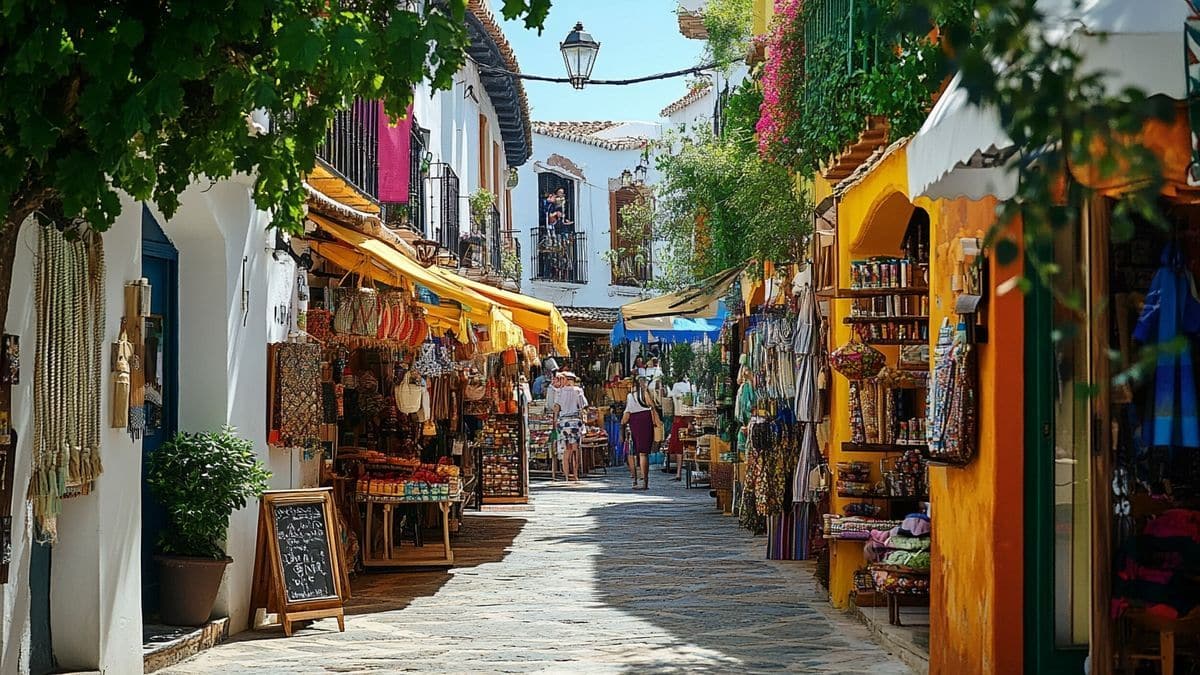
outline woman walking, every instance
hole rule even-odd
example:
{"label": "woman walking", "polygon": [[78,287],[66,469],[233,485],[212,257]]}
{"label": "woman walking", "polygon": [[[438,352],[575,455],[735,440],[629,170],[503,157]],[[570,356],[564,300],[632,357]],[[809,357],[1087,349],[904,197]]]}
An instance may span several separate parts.
{"label": "woman walking", "polygon": [[555,394],[553,407],[559,447],[563,449],[564,473],[569,481],[577,481],[579,468],[581,464],[580,447],[583,425],[582,412],[589,405],[584,392],[578,385],[578,377],[572,372],[561,373],[566,382]]}
{"label": "woman walking", "polygon": [[[635,391],[627,395],[625,410],[621,420],[622,428],[628,429],[626,441],[629,448],[628,460],[634,489],[648,490],[649,468],[649,457],[654,441],[654,427],[662,423],[653,404],[652,395],[649,388],[648,377],[637,377]],[[643,486],[638,488],[638,472],[637,468],[640,463]]]}

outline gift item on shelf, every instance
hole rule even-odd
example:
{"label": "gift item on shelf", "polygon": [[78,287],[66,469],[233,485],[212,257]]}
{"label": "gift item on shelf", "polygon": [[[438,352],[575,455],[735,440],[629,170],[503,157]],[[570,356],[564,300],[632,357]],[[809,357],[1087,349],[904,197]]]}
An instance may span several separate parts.
{"label": "gift item on shelf", "polygon": [[504,499],[517,499],[526,497],[526,488],[524,482],[524,453],[520,445],[520,420],[518,416],[496,415],[487,419],[477,438],[478,447],[482,455],[481,473],[483,484],[484,502]]}
{"label": "gift item on shelf", "polygon": [[825,538],[864,541],[869,541],[872,532],[889,530],[900,525],[902,521],[896,520],[888,520],[862,516],[840,516],[833,514],[824,514],[823,519],[823,532]]}
{"label": "gift item on shelf", "polygon": [[898,289],[923,288],[927,285],[928,262],[918,262],[905,258],[880,256],[864,260],[850,261],[851,289]]}

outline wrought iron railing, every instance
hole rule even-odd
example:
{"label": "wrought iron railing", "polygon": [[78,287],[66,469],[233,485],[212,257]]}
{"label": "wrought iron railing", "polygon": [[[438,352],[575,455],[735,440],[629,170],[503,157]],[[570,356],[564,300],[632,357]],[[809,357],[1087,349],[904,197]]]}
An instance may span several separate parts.
{"label": "wrought iron railing", "polygon": [[614,261],[611,267],[612,283],[619,286],[642,286],[652,280],[653,276],[652,249],[651,242],[647,239],[644,251],[635,255],[630,254],[624,255]]}
{"label": "wrought iron railing", "polygon": [[[804,48],[807,62],[815,55],[830,55],[830,67],[844,68],[847,76],[852,76],[856,71],[869,72],[879,60],[880,38],[879,23],[865,0],[810,0],[804,10],[808,17],[804,26]],[[805,106],[820,106],[825,102],[814,99],[816,88],[806,87]],[[824,76],[819,72],[806,72],[807,78]]]}
{"label": "wrought iron railing", "polygon": [[425,136],[428,133],[413,121],[410,134],[408,198],[406,203],[394,202],[383,202],[383,219],[392,228],[402,227],[419,234],[423,237],[428,237],[428,226],[426,215],[428,210],[427,201],[428,166],[425,159],[427,148]]}
{"label": "wrought iron railing", "polygon": [[534,280],[555,281],[574,283],[587,283],[587,250],[586,234],[582,232],[557,233],[541,228],[532,228],[531,233],[532,248],[530,261],[531,267],[530,278]]}
{"label": "wrought iron railing", "polygon": [[318,156],[354,186],[373,198],[378,198],[378,136],[380,107],[377,102],[356,99],[350,108],[336,113],[333,122],[327,130],[325,141],[318,149]]}
{"label": "wrought iron railing", "polygon": [[429,171],[429,202],[434,210],[430,215],[432,229],[429,233],[429,238],[438,242],[441,246],[457,255],[461,255],[460,232],[460,189],[459,178],[450,165],[443,162],[431,164]]}
{"label": "wrought iron railing", "polygon": [[500,273],[502,267],[503,257],[501,225],[501,216],[497,207],[493,204],[488,215],[487,234],[489,241],[489,257],[490,269],[495,273]]}

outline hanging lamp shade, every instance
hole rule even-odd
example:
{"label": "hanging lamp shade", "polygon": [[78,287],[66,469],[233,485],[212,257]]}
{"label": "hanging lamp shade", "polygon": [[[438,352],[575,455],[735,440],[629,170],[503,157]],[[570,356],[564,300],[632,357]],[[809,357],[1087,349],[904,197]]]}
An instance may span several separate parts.
{"label": "hanging lamp shade", "polygon": [[560,44],[560,50],[563,56],[569,80],[573,87],[577,89],[583,89],[591,74],[600,46],[584,28],[582,22],[577,22],[574,28]]}
{"label": "hanging lamp shade", "polygon": [[635,168],[633,172],[635,183],[640,186],[645,184],[648,176],[648,167],[644,162],[640,162]]}

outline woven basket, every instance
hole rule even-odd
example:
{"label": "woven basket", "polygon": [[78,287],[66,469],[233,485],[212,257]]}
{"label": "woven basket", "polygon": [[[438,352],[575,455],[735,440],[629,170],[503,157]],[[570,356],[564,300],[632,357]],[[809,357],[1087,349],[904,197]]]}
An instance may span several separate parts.
{"label": "woven basket", "polygon": [[622,380],[617,382],[606,385],[605,389],[614,402],[621,403],[625,401],[628,395],[632,390],[632,384],[626,380]]}

